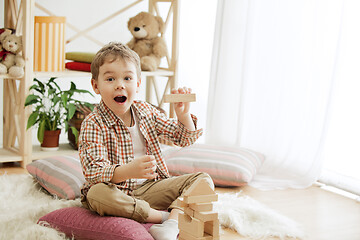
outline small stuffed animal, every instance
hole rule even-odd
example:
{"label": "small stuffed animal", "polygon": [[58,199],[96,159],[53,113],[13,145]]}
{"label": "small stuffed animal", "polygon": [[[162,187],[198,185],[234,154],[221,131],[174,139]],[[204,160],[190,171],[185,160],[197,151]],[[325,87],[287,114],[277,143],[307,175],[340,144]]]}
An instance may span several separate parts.
{"label": "small stuffed animal", "polygon": [[[0,63],[2,59],[2,58],[4,51],[3,53],[3,48],[1,42],[1,41],[6,35],[11,34],[11,30],[10,29],[2,28],[0,30]],[[0,65],[0,73],[7,72],[7,70],[5,66],[4,65]]]}
{"label": "small stuffed animal", "polygon": [[[0,31],[0,50],[1,52],[3,50],[2,46],[1,41],[5,36],[14,32],[15,32],[15,30],[7,28],[1,28]],[[0,59],[1,61],[1,56]]]}
{"label": "small stuffed animal", "polygon": [[3,48],[0,53],[0,74],[4,74],[9,73],[10,76],[15,77],[22,77],[24,74],[24,70],[25,62],[23,58],[20,53],[22,50],[22,36],[16,36],[15,34],[11,34],[11,32],[5,31],[0,36],[0,41]]}
{"label": "small stuffed animal", "polygon": [[161,60],[167,53],[166,43],[162,37],[158,36],[162,32],[164,27],[164,23],[161,17],[155,16],[147,12],[141,12],[128,20],[128,27],[133,37],[131,41],[126,44],[139,55],[141,63],[141,69],[144,71],[155,71],[159,67]]}

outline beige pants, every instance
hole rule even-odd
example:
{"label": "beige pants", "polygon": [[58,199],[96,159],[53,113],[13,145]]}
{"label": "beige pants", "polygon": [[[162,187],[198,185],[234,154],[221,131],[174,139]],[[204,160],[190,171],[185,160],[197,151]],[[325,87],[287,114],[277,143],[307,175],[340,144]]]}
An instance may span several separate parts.
{"label": "beige pants", "polygon": [[135,190],[131,196],[126,194],[114,186],[111,187],[103,183],[96,184],[88,191],[86,199],[82,202],[85,207],[103,216],[104,215],[116,216],[128,218],[135,220],[139,222],[144,222],[148,218],[150,207],[155,209],[162,210],[176,208],[175,200],[184,193],[186,189],[190,187],[196,180],[202,178],[207,180],[210,186],[214,189],[214,185],[210,176],[205,173],[196,173],[192,174],[187,174],[157,181],[147,181],[141,186]]}

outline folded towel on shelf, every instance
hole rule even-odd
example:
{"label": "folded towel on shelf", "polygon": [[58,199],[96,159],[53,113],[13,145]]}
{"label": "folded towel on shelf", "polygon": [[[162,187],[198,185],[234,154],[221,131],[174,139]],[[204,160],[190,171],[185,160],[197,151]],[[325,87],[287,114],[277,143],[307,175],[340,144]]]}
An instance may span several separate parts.
{"label": "folded towel on shelf", "polygon": [[88,52],[66,52],[65,56],[66,60],[69,60],[77,62],[91,63],[93,59],[94,58],[96,53]]}
{"label": "folded towel on shelf", "polygon": [[65,63],[65,68],[71,70],[82,71],[91,72],[91,63],[79,62],[69,62]]}

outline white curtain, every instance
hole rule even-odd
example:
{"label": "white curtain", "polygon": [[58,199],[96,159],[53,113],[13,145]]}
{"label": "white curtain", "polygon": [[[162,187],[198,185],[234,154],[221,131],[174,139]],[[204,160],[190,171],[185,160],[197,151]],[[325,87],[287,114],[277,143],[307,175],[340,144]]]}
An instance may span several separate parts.
{"label": "white curtain", "polygon": [[360,196],[360,156],[359,152],[360,140],[360,74],[359,68],[360,66],[360,17],[359,13],[360,9],[360,1],[356,0],[344,0],[343,15],[338,56],[337,61],[331,112],[327,136],[324,148],[324,161],[322,174],[319,181],[345,190]]}
{"label": "white curtain", "polygon": [[219,0],[216,24],[210,85],[205,142],[207,143],[246,147],[263,153],[266,157],[266,161],[250,185],[262,189],[302,188],[311,185],[319,177],[322,161],[322,151],[327,130],[327,123],[331,102],[332,90],[336,69],[340,27],[341,29],[343,1],[317,0],[279,0],[275,1],[261,0]]}

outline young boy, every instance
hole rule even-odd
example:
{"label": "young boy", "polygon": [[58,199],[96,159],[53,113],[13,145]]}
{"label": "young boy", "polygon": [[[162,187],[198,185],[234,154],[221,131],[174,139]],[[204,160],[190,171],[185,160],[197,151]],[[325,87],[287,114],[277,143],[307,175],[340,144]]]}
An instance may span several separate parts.
{"label": "young boy", "polygon": [[[196,130],[196,118],[189,113],[190,103],[176,103],[174,108],[178,120],[170,119],[146,102],[134,100],[141,84],[140,60],[137,54],[121,43],[110,43],[102,48],[96,55],[91,65],[92,78],[91,83],[96,94],[100,94],[102,99],[99,105],[83,121],[79,138],[79,153],[86,182],[82,189],[82,202],[85,207],[102,215],[118,216],[133,219],[139,222],[147,222],[156,223],[150,229],[151,235],[157,240],[176,240],[178,233],[177,215],[181,210],[175,204],[176,199],[184,193],[188,187],[198,179],[203,178],[207,180],[212,188],[214,187],[212,180],[206,173],[197,173],[174,177],[170,177],[160,149],[159,140],[160,135],[177,145],[183,147],[194,143],[202,133],[202,129]],[[172,89],[172,93],[190,93],[191,89],[184,88]],[[166,209],[170,212],[160,211]]]}

